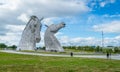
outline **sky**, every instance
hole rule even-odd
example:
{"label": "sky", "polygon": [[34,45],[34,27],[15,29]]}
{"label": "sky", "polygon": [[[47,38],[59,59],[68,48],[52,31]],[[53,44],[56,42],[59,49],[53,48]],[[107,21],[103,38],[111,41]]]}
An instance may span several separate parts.
{"label": "sky", "polygon": [[65,22],[66,26],[67,27],[63,28],[57,33],[55,35],[60,42],[62,46],[73,46],[71,45],[78,46],[86,46],[84,45],[93,46],[101,46],[102,44],[102,33],[103,31],[104,46],[120,46],[120,4],[120,0],[0,0],[0,43],[4,43],[8,45],[18,45],[19,41],[20,41],[22,32],[30,18],[30,16],[35,15],[39,18],[44,17],[44,20],[40,23],[44,24],[42,25],[41,36],[42,40],[36,45],[39,46],[44,46],[44,34],[46,29],[45,25],[58,24],[61,22]]}

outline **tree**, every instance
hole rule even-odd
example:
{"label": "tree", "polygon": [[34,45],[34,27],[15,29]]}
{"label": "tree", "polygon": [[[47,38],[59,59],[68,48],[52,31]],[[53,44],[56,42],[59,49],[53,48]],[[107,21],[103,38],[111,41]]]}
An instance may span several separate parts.
{"label": "tree", "polygon": [[0,48],[6,48],[8,46],[6,44],[2,43],[0,43]]}
{"label": "tree", "polygon": [[44,46],[39,49],[44,50],[45,50],[45,46]]}
{"label": "tree", "polygon": [[10,48],[14,50],[18,47],[16,45],[12,45],[12,46],[7,47]]}
{"label": "tree", "polygon": [[119,52],[119,48],[117,47],[115,47],[114,50],[115,53],[118,53]]}
{"label": "tree", "polygon": [[12,48],[15,49],[18,47],[16,45],[12,45]]}
{"label": "tree", "polygon": [[95,50],[96,52],[100,52],[100,46],[97,46]]}

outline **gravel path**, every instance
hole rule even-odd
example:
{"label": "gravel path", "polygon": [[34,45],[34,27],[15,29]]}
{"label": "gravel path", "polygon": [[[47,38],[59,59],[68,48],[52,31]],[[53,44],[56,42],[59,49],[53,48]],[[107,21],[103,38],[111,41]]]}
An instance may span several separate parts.
{"label": "gravel path", "polygon": [[[62,54],[49,54],[35,53],[25,52],[21,52],[10,50],[0,50],[0,52],[12,53],[19,54],[33,55],[44,56],[51,56],[64,57],[71,57],[70,55]],[[106,56],[107,55],[74,55],[73,57],[78,57],[91,58],[100,58],[107,59]],[[111,59],[120,60],[120,54],[115,54],[117,55],[113,55],[109,58]]]}

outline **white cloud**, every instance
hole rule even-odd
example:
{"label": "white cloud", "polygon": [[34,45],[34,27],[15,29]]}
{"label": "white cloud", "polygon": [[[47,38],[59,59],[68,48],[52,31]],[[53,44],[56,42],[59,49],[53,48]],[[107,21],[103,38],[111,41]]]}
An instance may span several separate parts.
{"label": "white cloud", "polygon": [[59,41],[60,39],[60,43],[61,42],[64,44],[69,44],[70,40],[68,36],[64,36],[60,37]]}
{"label": "white cloud", "polygon": [[28,17],[24,12],[23,15],[22,13],[19,17],[18,15],[18,19],[22,21],[23,22],[27,23],[29,18]]}
{"label": "white cloud", "polygon": [[[61,36],[59,40],[64,47],[64,45],[69,46],[87,46],[85,45],[92,46],[99,46],[97,45],[102,46],[102,42],[101,38],[90,37],[82,38],[84,37],[79,37],[71,38],[67,36]],[[104,46],[119,46],[120,42],[120,36],[115,36],[117,37],[109,38],[105,37],[104,40]]]}
{"label": "white cloud", "polygon": [[20,0],[10,0],[12,1],[8,0],[3,0],[5,1],[2,0],[3,5],[1,6],[0,7],[1,9],[5,10],[9,9],[7,10],[15,10],[18,6],[20,2]]}
{"label": "white cloud", "polygon": [[120,36],[117,36],[114,38],[120,40]]}
{"label": "white cloud", "polygon": [[96,16],[94,15],[90,15],[89,17],[88,15],[87,23],[93,23],[96,18]]}
{"label": "white cloud", "polygon": [[[35,15],[39,17],[40,18],[41,16],[45,17],[43,23],[48,25],[53,23],[55,19],[56,20],[61,20],[61,19],[57,17],[75,16],[73,15],[84,13],[89,11],[90,10],[89,8],[84,1],[85,0],[77,0],[77,3],[76,0],[1,0],[3,1],[3,5],[0,5],[0,20],[2,28],[6,29],[7,30],[4,36],[1,36],[0,34],[0,42],[4,42],[11,45],[14,44],[16,44],[17,45],[20,39],[21,35],[22,32],[25,26],[25,24],[28,20],[28,17],[32,15]],[[79,37],[71,38],[67,36],[62,36],[63,34],[59,32],[60,33],[56,34],[57,38],[59,39],[62,44],[69,45],[71,44],[76,45],[100,45],[101,40],[93,37],[89,37],[85,38]],[[100,31],[101,29],[107,32],[119,32],[120,30],[117,29],[120,27],[119,25],[118,25],[120,21],[114,21],[116,22],[107,23],[100,25],[98,25],[94,26],[95,31]],[[41,35],[42,39],[38,46],[44,46],[44,32],[41,32]],[[90,21],[94,19],[94,15],[93,17],[89,18],[89,22]],[[112,4],[113,2],[114,4],[115,0],[110,0]],[[100,6],[104,6],[108,3],[104,3]],[[22,23],[22,22],[25,22],[23,26]],[[111,42],[109,41],[105,42],[107,43]],[[95,2],[93,5],[95,6]],[[112,27],[116,27],[116,29],[114,28]],[[120,37],[116,37],[116,39],[118,38]],[[73,19],[69,19],[72,20],[73,22]],[[111,40],[112,42],[112,39]]]}
{"label": "white cloud", "polygon": [[[97,45],[101,46],[102,44],[101,45],[102,41],[101,43],[101,38],[89,37],[76,37],[72,38],[68,36],[66,36],[62,33],[57,33],[59,34],[55,37],[58,39],[62,46],[73,46],[71,45],[76,46],[87,46],[85,45],[93,46],[97,46]],[[7,43],[5,44],[11,45],[15,45],[13,44],[18,45],[20,38],[21,34],[14,32],[16,33],[11,32],[7,32],[6,35],[7,36],[0,36],[0,42]],[[119,46],[120,42],[119,43],[120,39],[120,36],[115,36],[117,37],[109,38],[105,37],[104,40],[104,46],[108,46],[112,45],[115,46]],[[40,47],[44,46],[44,32],[41,32],[41,42],[39,43],[37,43],[37,47],[42,46]]]}
{"label": "white cloud", "polygon": [[120,33],[120,21],[112,21],[108,23],[98,24],[100,25],[94,25],[93,28],[95,31],[103,31],[109,33]]}
{"label": "white cloud", "polygon": [[58,17],[49,17],[51,18],[46,18],[41,22],[44,24],[49,26],[50,25],[54,23],[53,21],[54,19],[58,19]]}
{"label": "white cloud", "polygon": [[[30,15],[35,15],[39,17],[39,18],[44,17],[45,17],[44,21],[46,24],[50,24],[54,22],[51,20],[55,19],[54,20],[58,17],[72,16],[78,14],[84,13],[89,11],[89,8],[84,1],[76,1],[79,2],[80,3],[75,3],[77,2],[73,0],[1,0],[0,3],[2,3],[2,5],[0,5],[0,20],[1,24],[0,29],[1,32],[0,33],[5,33],[0,35],[0,36],[3,35],[6,37],[10,37],[6,35],[8,34],[6,33],[15,33],[17,30],[17,33],[22,33],[22,31],[24,27],[21,25],[25,25],[28,20],[28,17],[32,16]],[[15,36],[17,35],[15,34],[14,34]],[[7,39],[6,41],[8,41]]]}
{"label": "white cloud", "polygon": [[111,3],[113,3],[117,0],[110,0]]}
{"label": "white cloud", "polygon": [[73,15],[77,13],[85,12],[89,10],[89,6],[88,8],[86,4],[84,1],[79,1],[79,4],[75,2],[77,1],[70,0],[69,1],[67,0],[56,0],[58,1],[54,0],[33,0],[35,1],[31,0],[6,0],[4,1],[5,5],[0,6],[0,9],[1,13],[5,14],[3,15],[10,14],[10,12],[11,12],[15,13],[13,14],[22,13],[20,12],[25,13],[29,15],[35,14],[36,15],[48,17],[53,16],[62,16],[69,15]]}
{"label": "white cloud", "polygon": [[18,6],[22,3],[21,2],[20,0],[2,0],[3,5],[1,7],[0,5],[0,10],[1,14],[0,12],[0,18],[2,15],[2,17],[7,15],[11,13],[12,12],[16,12],[16,10],[20,7]]}
{"label": "white cloud", "polygon": [[21,37],[22,32],[25,26],[26,25],[7,25],[5,28],[9,30],[6,32],[4,36],[0,36],[0,41],[1,43],[5,43],[9,45],[18,45],[19,41]]}
{"label": "white cloud", "polygon": [[120,14],[110,15],[106,14],[102,16],[105,17],[112,18],[116,17],[120,17]]}
{"label": "white cloud", "polygon": [[6,27],[4,27],[10,31],[7,32],[11,31],[9,32],[17,32],[15,33],[22,32],[24,30],[25,26],[26,25],[6,25]]}
{"label": "white cloud", "polygon": [[97,42],[99,42],[98,39],[93,38],[95,37],[85,37],[87,38],[79,37],[71,38],[67,36],[61,36],[59,40],[60,41],[62,45],[66,45],[70,46],[71,45],[78,46],[83,45],[81,46],[87,45],[91,45],[89,46],[95,45],[99,45],[101,44]]}
{"label": "white cloud", "polygon": [[104,7],[106,4],[106,2],[101,2],[100,5],[102,7]]}
{"label": "white cloud", "polygon": [[89,0],[91,4],[90,3],[91,8],[98,8],[100,5],[100,7],[104,7],[109,4],[112,4],[116,2],[116,0],[91,0],[93,1]]}
{"label": "white cloud", "polygon": [[18,45],[18,43],[20,39],[20,35],[16,33],[8,32],[8,34],[7,32],[5,36],[0,36],[0,43],[4,43],[8,45]]}
{"label": "white cloud", "polygon": [[103,7],[108,4],[114,3],[116,1],[114,0],[107,0],[100,2],[100,6]]}

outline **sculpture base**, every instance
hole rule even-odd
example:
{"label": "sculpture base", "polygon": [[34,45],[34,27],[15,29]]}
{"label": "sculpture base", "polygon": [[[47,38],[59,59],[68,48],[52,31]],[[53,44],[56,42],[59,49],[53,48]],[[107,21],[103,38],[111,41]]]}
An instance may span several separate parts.
{"label": "sculpture base", "polygon": [[45,52],[46,51],[53,52],[64,52],[64,50],[63,49],[57,50],[55,49],[57,48],[52,49],[46,48]]}
{"label": "sculpture base", "polygon": [[18,51],[35,51],[35,49],[34,48],[30,49],[32,48],[26,48],[28,49],[24,48],[26,49],[20,48],[15,49]]}

